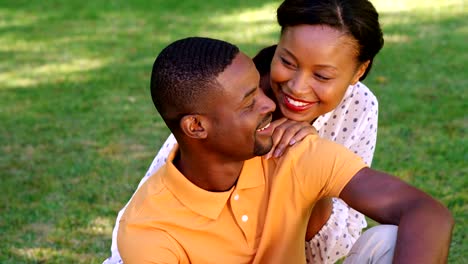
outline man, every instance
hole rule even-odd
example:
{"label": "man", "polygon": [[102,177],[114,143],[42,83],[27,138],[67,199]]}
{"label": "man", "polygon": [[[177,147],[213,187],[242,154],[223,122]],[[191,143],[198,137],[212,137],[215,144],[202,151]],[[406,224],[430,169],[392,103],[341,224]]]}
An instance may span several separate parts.
{"label": "man", "polygon": [[[439,263],[447,260],[453,220],[448,210],[429,196],[394,177],[368,168],[358,157],[340,145],[319,138],[313,135],[294,145],[279,159],[264,159],[260,157],[268,152],[272,146],[272,128],[270,124],[275,105],[258,87],[259,75],[251,59],[231,44],[222,41],[204,38],[187,38],[173,43],[163,50],[154,63],[151,84],[151,91],[154,104],[179,144],[170,155],[166,164],[135,193],[121,220],[118,235],[118,247],[124,263],[305,263],[304,238],[309,217],[315,202],[325,196],[340,197],[349,205],[381,223],[398,225],[395,253],[392,246],[385,248],[372,241],[381,230],[366,231],[356,243],[346,261],[360,264],[364,256],[368,262],[377,261],[415,263]],[[378,228],[388,229],[385,225]],[[393,244],[390,238],[388,244]]]}

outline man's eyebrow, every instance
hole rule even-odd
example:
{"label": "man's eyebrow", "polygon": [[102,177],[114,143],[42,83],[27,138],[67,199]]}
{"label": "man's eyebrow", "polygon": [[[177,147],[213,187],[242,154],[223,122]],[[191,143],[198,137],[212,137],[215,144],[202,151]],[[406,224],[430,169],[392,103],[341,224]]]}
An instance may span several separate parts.
{"label": "man's eyebrow", "polygon": [[243,101],[250,97],[256,92],[257,88],[258,87],[255,87],[253,88],[245,94],[242,100]]}

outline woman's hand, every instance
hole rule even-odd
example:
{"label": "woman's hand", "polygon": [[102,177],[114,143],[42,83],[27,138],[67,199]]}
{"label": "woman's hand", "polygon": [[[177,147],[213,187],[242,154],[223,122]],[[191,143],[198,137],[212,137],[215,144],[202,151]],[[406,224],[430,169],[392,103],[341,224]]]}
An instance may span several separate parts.
{"label": "woman's hand", "polygon": [[274,131],[272,136],[273,140],[273,146],[269,153],[267,153],[264,157],[268,159],[272,157],[280,157],[288,146],[291,146],[300,141],[305,137],[312,134],[317,134],[317,130],[310,124],[306,122],[300,122],[288,119],[283,117],[283,118],[274,121],[270,124],[274,127]]}

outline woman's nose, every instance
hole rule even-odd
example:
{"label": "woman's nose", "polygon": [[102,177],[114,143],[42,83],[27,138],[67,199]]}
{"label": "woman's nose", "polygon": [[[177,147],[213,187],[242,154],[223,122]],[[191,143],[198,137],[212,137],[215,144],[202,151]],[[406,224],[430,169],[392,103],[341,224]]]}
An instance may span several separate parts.
{"label": "woman's nose", "polygon": [[292,79],[287,82],[289,88],[292,95],[300,96],[310,91],[310,86],[308,83],[309,76],[307,74],[300,72],[298,72],[298,73],[294,75]]}

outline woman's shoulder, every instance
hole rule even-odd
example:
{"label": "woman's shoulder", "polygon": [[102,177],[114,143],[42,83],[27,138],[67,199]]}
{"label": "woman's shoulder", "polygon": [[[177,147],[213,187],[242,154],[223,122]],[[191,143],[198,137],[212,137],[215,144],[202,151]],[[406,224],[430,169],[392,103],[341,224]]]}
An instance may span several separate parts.
{"label": "woman's shoulder", "polygon": [[377,99],[367,86],[360,82],[359,82],[354,85],[349,86],[343,99],[335,109],[328,113],[317,118],[313,125],[319,132],[323,136],[331,138],[336,138],[338,134],[347,133],[351,133],[353,129],[357,129],[357,125],[364,125],[369,115],[377,115],[378,111],[378,103]]}
{"label": "woman's shoulder", "polygon": [[357,83],[349,87],[344,97],[341,102],[337,107],[336,110],[344,111],[348,114],[355,116],[367,115],[368,113],[372,113],[377,111],[378,107],[378,102],[377,98],[371,90],[364,84],[358,81]]}
{"label": "woman's shoulder", "polygon": [[349,86],[342,100],[334,110],[329,113],[332,117],[336,115],[336,117],[340,116],[340,117],[361,115],[366,113],[366,112],[374,110],[378,108],[378,101],[376,97],[368,87],[364,84],[360,82],[356,82],[358,83]]}
{"label": "woman's shoulder", "polygon": [[356,84],[349,86],[344,98],[343,97],[343,101],[347,99],[354,99],[355,104],[356,104],[356,100],[364,100],[361,102],[365,103],[367,102],[370,104],[377,104],[378,102],[377,98],[374,94],[364,83],[358,82]]}

